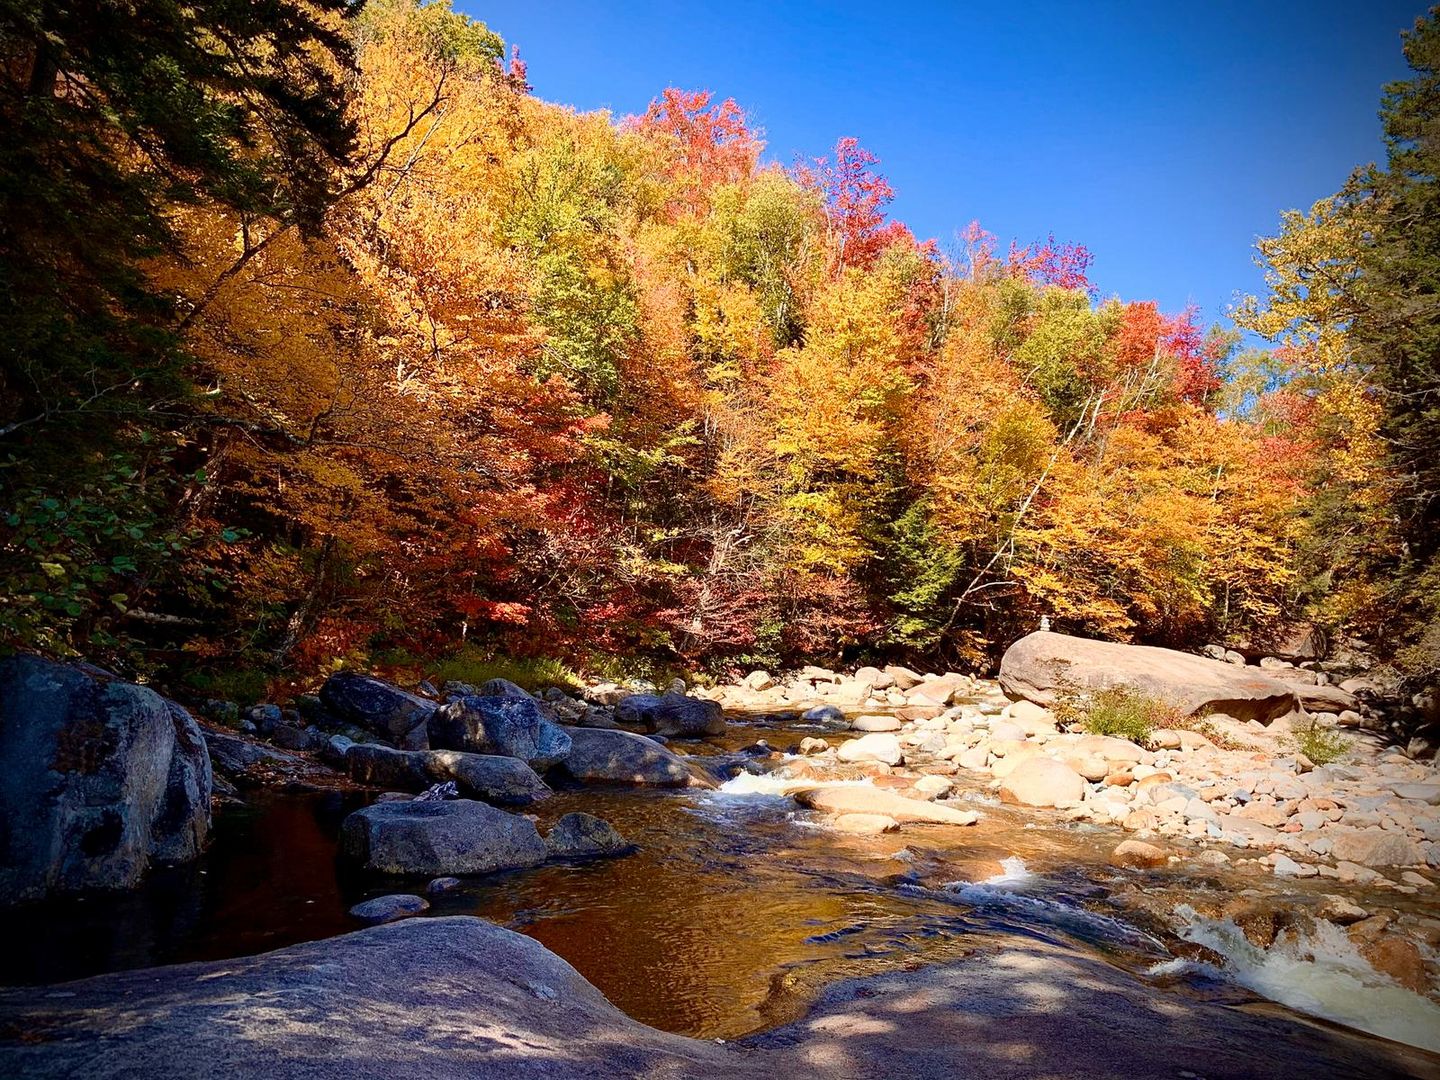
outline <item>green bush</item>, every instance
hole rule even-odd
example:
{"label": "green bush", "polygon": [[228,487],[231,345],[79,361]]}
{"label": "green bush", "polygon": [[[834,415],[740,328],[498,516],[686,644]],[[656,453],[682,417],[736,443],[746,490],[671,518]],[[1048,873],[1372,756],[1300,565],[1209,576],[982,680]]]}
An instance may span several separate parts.
{"label": "green bush", "polygon": [[1151,696],[1133,687],[1115,686],[1094,690],[1061,692],[1052,710],[1061,726],[1080,729],[1090,734],[1118,737],[1143,745],[1148,743],[1155,729],[1182,726],[1186,719],[1179,708],[1168,702]]}
{"label": "green bush", "polygon": [[270,675],[258,666],[254,667],[208,671],[195,671],[185,675],[184,682],[199,696],[235,702],[242,706],[254,705],[266,700]]}
{"label": "green bush", "polygon": [[1297,749],[1317,766],[1325,765],[1338,760],[1351,748],[1349,740],[1329,729],[1318,725],[1312,721],[1308,727],[1296,732],[1293,741]]}
{"label": "green bush", "polygon": [[530,658],[515,658],[486,655],[475,649],[462,649],[459,653],[438,663],[434,669],[434,677],[440,682],[453,680],[477,686],[493,678],[504,678],[528,690],[538,690],[553,686],[578,690],[584,683],[577,673],[558,660],[546,657]]}

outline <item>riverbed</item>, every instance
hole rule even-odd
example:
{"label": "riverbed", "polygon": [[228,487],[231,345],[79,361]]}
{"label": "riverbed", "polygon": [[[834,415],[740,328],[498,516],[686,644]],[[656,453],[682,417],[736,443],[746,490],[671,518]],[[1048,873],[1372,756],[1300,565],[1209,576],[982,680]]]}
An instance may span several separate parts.
{"label": "riverbed", "polygon": [[[569,962],[629,1016],[672,1033],[732,1040],[798,1019],[825,987],[839,980],[957,962],[1023,938],[1102,960],[1154,985],[1155,992],[1237,1004],[1258,1000],[1254,985],[1202,961],[1160,914],[1186,902],[1197,910],[1195,940],[1216,951],[1227,947],[1202,914],[1250,884],[1213,868],[1162,882],[1107,865],[1117,832],[998,806],[980,782],[958,778],[958,801],[983,813],[977,827],[919,826],[880,836],[843,835],[784,796],[741,749],[763,738],[779,749],[812,735],[844,736],[795,722],[741,717],[719,739],[674,748],[702,757],[712,773],[735,777],[715,790],[571,789],[535,807],[542,831],[564,813],[580,809],[608,819],[638,848],[630,857],[586,863],[551,863],[537,869],[471,880],[432,901],[430,915],[478,914],[535,938]],[[135,894],[95,896],[14,910],[8,917],[10,947],[0,952],[0,982],[55,982],[111,970],[251,954],[355,930],[348,908],[371,895],[423,888],[424,882],[377,882],[345,874],[334,857],[340,821],[372,794],[252,792],[245,804],[220,811],[210,852],[191,867],[156,874]],[[1380,1033],[1422,1044],[1432,1002],[1398,989],[1374,1008],[1416,1015]],[[1353,971],[1341,994],[1385,993],[1385,987]],[[1309,987],[1317,968],[1287,967],[1283,978]],[[1324,1002],[1305,1010],[1327,1016]]]}

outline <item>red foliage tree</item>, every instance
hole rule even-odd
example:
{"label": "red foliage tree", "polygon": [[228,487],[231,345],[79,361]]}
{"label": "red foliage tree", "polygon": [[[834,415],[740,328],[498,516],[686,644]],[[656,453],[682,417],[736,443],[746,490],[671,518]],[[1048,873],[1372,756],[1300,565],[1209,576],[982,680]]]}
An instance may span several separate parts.
{"label": "red foliage tree", "polygon": [[1221,384],[1220,366],[1221,356],[1218,344],[1208,340],[1198,324],[1199,309],[1192,305],[1182,313],[1164,320],[1160,340],[1160,347],[1175,359],[1177,365],[1175,387],[1176,397],[1201,405]]}
{"label": "red foliage tree", "polygon": [[641,117],[632,117],[626,124],[631,130],[660,133],[672,137],[678,149],[667,170],[669,177],[698,182],[702,192],[718,184],[741,182],[752,175],[764,144],[750,128],[743,110],[732,98],[713,105],[710,91],[686,91],[672,87],[664,90]]}
{"label": "red foliage tree", "polygon": [[1068,289],[1080,289],[1090,292],[1094,291],[1087,275],[1094,256],[1084,245],[1073,243],[1057,243],[1052,233],[1042,242],[1021,247],[1012,242],[1008,263],[1010,271],[1043,285],[1054,285]]}
{"label": "red foliage tree", "polygon": [[847,267],[869,268],[881,252],[901,234],[895,228],[884,228],[885,208],[894,200],[894,191],[888,181],[871,167],[880,161],[874,154],[860,146],[855,137],[844,137],[836,143],[833,160],[817,158],[814,170],[799,169],[801,180],[817,186],[825,195],[834,241],[835,271]]}

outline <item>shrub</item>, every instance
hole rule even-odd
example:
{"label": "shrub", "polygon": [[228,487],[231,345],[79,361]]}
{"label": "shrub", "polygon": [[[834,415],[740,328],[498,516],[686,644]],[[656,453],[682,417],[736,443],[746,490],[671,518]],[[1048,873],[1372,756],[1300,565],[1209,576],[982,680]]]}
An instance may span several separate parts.
{"label": "shrub", "polygon": [[472,648],[466,648],[439,663],[434,668],[435,679],[440,682],[453,680],[478,686],[494,678],[504,678],[528,690],[538,690],[553,686],[577,690],[584,684],[579,675],[557,659],[545,657],[521,658],[487,655]]}
{"label": "shrub", "polygon": [[1335,732],[1312,721],[1309,726],[1295,733],[1292,741],[1300,753],[1318,766],[1325,765],[1337,760],[1349,750],[1350,746],[1349,740]]}
{"label": "shrub", "polygon": [[1129,686],[1113,686],[1101,689],[1082,691],[1067,690],[1061,693],[1052,709],[1061,726],[1079,728],[1090,734],[1111,736],[1127,739],[1138,744],[1146,744],[1156,728],[1182,726],[1188,719],[1177,706]]}

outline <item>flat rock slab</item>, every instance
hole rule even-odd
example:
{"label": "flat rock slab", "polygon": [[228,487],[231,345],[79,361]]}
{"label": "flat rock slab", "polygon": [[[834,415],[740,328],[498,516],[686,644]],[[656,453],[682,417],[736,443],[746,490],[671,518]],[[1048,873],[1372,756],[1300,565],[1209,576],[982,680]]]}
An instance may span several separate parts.
{"label": "flat rock slab", "polygon": [[1272,1013],[1241,1010],[1169,993],[1105,963],[1024,939],[951,965],[835,984],[805,1019],[728,1046],[659,1032],[623,1015],[569,965],[534,940],[474,917],[412,919],[252,957],[110,974],[58,987],[0,989],[0,1075],[40,1080],[218,1080],[246,1076],[278,1080],[682,1080],[822,1080],[920,1080],[1169,1077],[1191,1074],[1240,1080],[1313,1080],[1320,1076],[1434,1077],[1440,1056]]}
{"label": "flat rock slab", "polygon": [[349,790],[354,787],[346,775],[306,756],[258,743],[233,733],[202,727],[201,731],[214,771],[241,787],[259,787],[293,791]]}
{"label": "flat rock slab", "polygon": [[958,825],[974,825],[980,816],[974,811],[961,811],[922,800],[909,798],[867,785],[820,787],[800,791],[795,794],[796,801],[809,808],[837,815],[859,814],[884,816],[901,823],[912,822]]}
{"label": "flat rock slab", "polygon": [[1297,706],[1296,687],[1234,665],[1168,649],[1089,640],[1051,632],[1035,632],[1010,645],[1002,659],[998,682],[1011,699],[1024,699],[1049,707],[1065,692],[1126,685],[1173,704],[1192,714],[1208,711],[1224,713],[1240,720],[1255,719],[1265,723],[1293,711]]}

